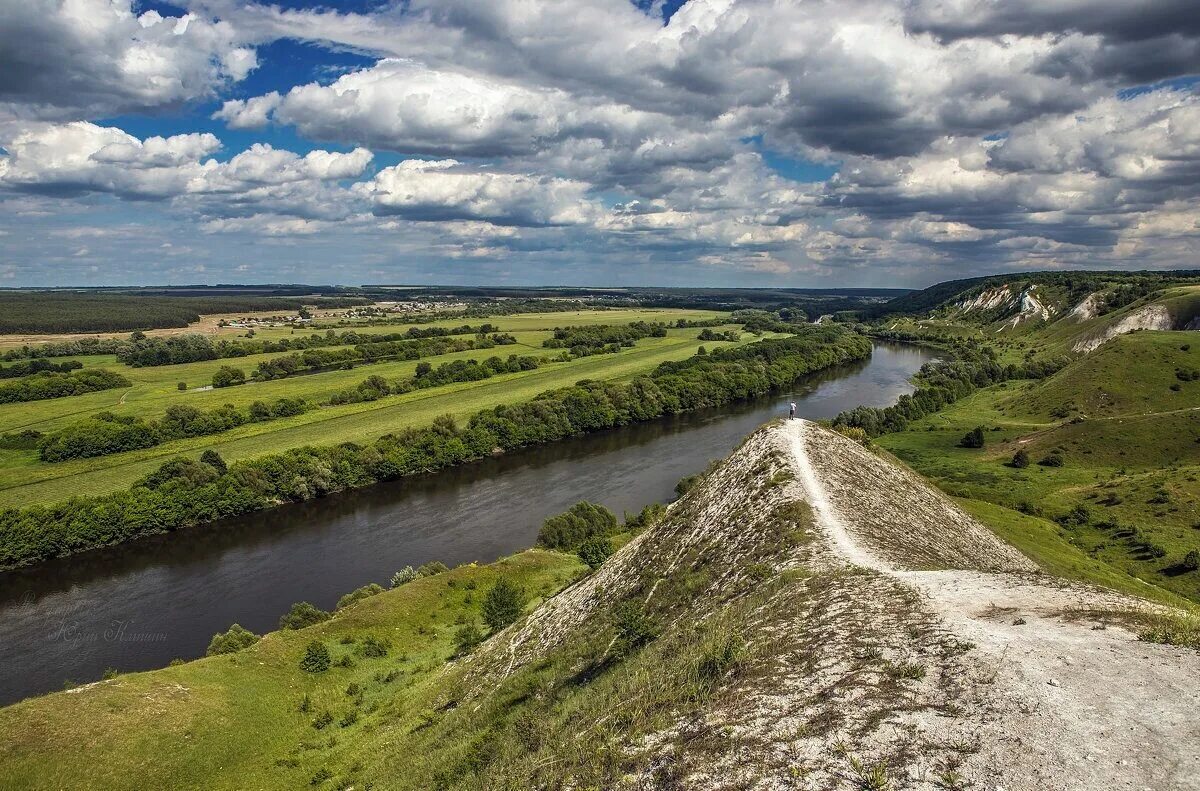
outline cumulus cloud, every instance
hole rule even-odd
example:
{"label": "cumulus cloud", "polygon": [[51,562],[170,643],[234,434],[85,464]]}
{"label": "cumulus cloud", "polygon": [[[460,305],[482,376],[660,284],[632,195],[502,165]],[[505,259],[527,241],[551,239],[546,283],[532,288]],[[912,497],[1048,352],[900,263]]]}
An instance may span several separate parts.
{"label": "cumulus cloud", "polygon": [[270,113],[276,109],[280,102],[279,92],[273,91],[270,93],[244,100],[229,100],[224,102],[221,109],[212,114],[212,119],[223,120],[229,128],[239,130],[260,129],[268,124]]}
{"label": "cumulus cloud", "polygon": [[38,122],[21,125],[0,138],[0,145],[8,154],[0,157],[0,188],[59,196],[105,193],[127,199],[165,201],[188,205],[204,213],[231,216],[268,211],[311,218],[346,216],[352,209],[351,195],[336,182],[361,177],[373,156],[364,148],[345,153],[314,150],[303,156],[259,143],[223,162],[207,156],[221,147],[219,141],[209,133],[147,138],[143,141],[119,129],[82,122],[65,123]]}
{"label": "cumulus cloud", "polygon": [[420,221],[478,220],[497,225],[538,226],[578,225],[591,221],[599,212],[598,205],[585,198],[588,184],[564,179],[499,172],[462,166],[455,160],[424,161],[409,160],[380,171],[371,181],[360,186],[359,191],[368,197],[378,215],[393,215]]}
{"label": "cumulus cloud", "polygon": [[[32,217],[64,208],[63,197],[101,195],[157,202],[207,233],[305,237],[308,250],[351,227],[375,267],[384,255],[370,244],[435,261],[511,260],[538,272],[567,259],[626,266],[694,267],[702,273],[736,271],[766,278],[835,276],[840,266],[873,283],[1005,266],[1190,265],[1200,201],[1200,112],[1193,78],[1157,83],[1200,73],[1200,19],[1183,0],[1119,3],[1114,0],[805,0],[689,0],[665,24],[655,8],[617,0],[535,3],[524,0],[409,0],[358,13],[221,0],[192,0],[182,18],[133,13],[128,0],[35,0],[29,10],[0,10],[0,93],[10,116],[0,127],[0,200]],[[263,129],[353,151],[298,154],[260,143],[229,152],[209,133],[138,138],[77,119],[202,99],[224,100],[211,116],[244,139]],[[326,79],[233,99],[226,90],[257,63],[252,46],[282,37],[373,57],[373,62]],[[400,163],[372,173],[370,149],[399,153]],[[802,174],[815,161],[838,171],[824,182]],[[35,74],[43,50],[66,53]]]}
{"label": "cumulus cloud", "polygon": [[153,10],[138,14],[130,0],[24,0],[0,4],[0,113],[21,117],[70,118],[85,114],[112,114],[146,109],[208,96],[221,86],[244,79],[257,65],[256,55],[230,24],[190,14],[168,18]]}

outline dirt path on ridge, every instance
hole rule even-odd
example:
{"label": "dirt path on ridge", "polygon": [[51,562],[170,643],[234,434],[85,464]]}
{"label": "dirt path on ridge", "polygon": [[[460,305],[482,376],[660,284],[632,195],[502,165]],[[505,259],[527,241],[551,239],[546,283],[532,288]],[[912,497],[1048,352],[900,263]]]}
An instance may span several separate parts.
{"label": "dirt path on ridge", "polygon": [[992,675],[986,695],[996,716],[979,723],[980,750],[965,764],[964,775],[978,788],[1008,791],[1054,789],[1200,789],[1200,652],[1141,642],[1123,627],[1102,624],[1097,614],[1150,606],[1131,598],[1046,575],[914,473],[891,464],[844,437],[807,421],[795,420],[780,429],[794,457],[797,478],[832,549],[848,564],[869,568],[912,586],[953,633],[977,646],[967,655]]}

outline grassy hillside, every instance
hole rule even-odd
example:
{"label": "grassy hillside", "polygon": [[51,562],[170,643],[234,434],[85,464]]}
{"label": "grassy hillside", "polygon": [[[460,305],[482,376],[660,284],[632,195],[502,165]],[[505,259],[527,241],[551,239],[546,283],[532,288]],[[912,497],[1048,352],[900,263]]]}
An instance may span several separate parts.
{"label": "grassy hillside", "polygon": [[[1181,382],[1173,372],[1193,359],[1189,333],[1138,332],[1114,340],[1042,382],[1014,382],[987,388],[913,424],[905,431],[880,437],[877,443],[957,497],[983,502],[977,515],[1008,539],[1055,565],[1075,565],[1077,575],[1135,592],[1144,582],[1193,601],[1200,601],[1200,574],[1182,566],[1187,553],[1200,547],[1200,382]],[[980,449],[959,447],[964,434],[979,425],[984,428],[985,446]],[[1013,467],[1013,455],[1023,450],[1031,461],[1026,468]],[[1062,467],[1039,464],[1053,455],[1063,460]]]}
{"label": "grassy hillside", "polygon": [[1200,369],[1200,338],[1191,332],[1153,332],[1143,331],[1114,338],[1057,374],[1041,386],[1006,404],[1006,411],[1011,415],[1020,415],[1047,420],[1069,416],[1104,417],[1200,407],[1200,381],[1182,380],[1179,373]]}
{"label": "grassy hillside", "polygon": [[[523,623],[494,637],[466,659],[453,660],[453,635],[463,623],[480,621],[483,596],[502,575],[525,590],[528,610],[581,576],[584,569],[574,556],[531,550],[486,567],[462,567],[359,601],[327,622],[301,630],[275,633],[239,653],[116,678],[0,709],[0,787],[15,789],[268,789],[323,788],[430,789],[614,787],[626,773],[650,765],[635,745],[666,727],[720,700],[731,672],[757,662],[759,668],[733,677],[759,678],[773,660],[760,638],[750,647],[750,631],[774,633],[763,612],[798,612],[839,585],[840,574],[815,575],[794,567],[811,540],[808,508],[784,499],[784,461],[761,438],[742,464],[714,471],[667,518],[624,548],[624,562],[609,561],[583,583],[569,587]],[[306,646],[316,639],[332,654],[333,666],[316,674],[300,669]],[[729,513],[720,497],[733,489],[744,494],[745,512]],[[818,621],[799,642],[823,647],[826,627]],[[391,642],[386,657],[365,656],[368,637]]]}
{"label": "grassy hillside", "polygon": [[[466,566],[367,598],[337,613],[332,620],[300,630],[274,632],[241,653],[211,657],[152,672],[130,674],[0,709],[0,787],[11,789],[246,789],[362,786],[365,779],[397,774],[395,764],[412,758],[395,741],[412,743],[428,722],[441,716],[434,702],[454,668],[445,663],[454,651],[453,634],[463,622],[478,622],[484,594],[501,575],[525,589],[531,607],[573,580],[584,568],[575,557],[533,549],[485,567]],[[319,639],[329,648],[335,666],[320,674],[299,669],[308,643]],[[391,643],[386,657],[363,656],[368,636]],[[312,724],[327,711],[333,720],[319,729]],[[345,656],[351,666],[336,665]]]}

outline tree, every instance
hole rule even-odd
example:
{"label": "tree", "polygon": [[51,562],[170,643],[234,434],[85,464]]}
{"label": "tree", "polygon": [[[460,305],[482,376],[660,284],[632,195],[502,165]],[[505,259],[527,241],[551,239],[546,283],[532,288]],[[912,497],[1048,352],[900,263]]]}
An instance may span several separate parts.
{"label": "tree", "polygon": [[177,383],[177,390],[182,391],[187,391],[187,383],[182,381]]}
{"label": "tree", "polygon": [[243,384],[245,381],[245,374],[243,370],[231,366],[223,365],[218,370],[212,377],[212,385],[216,388],[220,388]]}
{"label": "tree", "polygon": [[206,651],[206,656],[234,653],[250,646],[259,640],[260,636],[253,633],[238,624],[234,623],[227,632],[214,635]]}
{"label": "tree", "polygon": [[581,560],[594,570],[599,568],[614,551],[611,541],[606,537],[597,536],[584,541],[579,547],[578,554]]}
{"label": "tree", "polygon": [[330,613],[322,610],[305,601],[294,603],[288,613],[280,617],[279,624],[279,629],[301,629],[325,621],[330,617]]}
{"label": "tree", "polygon": [[1011,465],[1015,468],[1022,469],[1028,467],[1030,463],[1030,457],[1027,451],[1023,448],[1016,451],[1012,458]]}
{"label": "tree", "polygon": [[506,577],[501,577],[487,593],[482,608],[483,617],[485,622],[493,632],[499,631],[517,620],[521,613],[524,603],[524,592]]}
{"label": "tree", "polygon": [[312,641],[307,646],[305,654],[300,663],[300,668],[306,672],[317,673],[327,671],[331,664],[331,657],[327,648],[321,641]]}
{"label": "tree", "polygon": [[228,468],[226,463],[217,451],[210,448],[205,450],[200,457],[200,462],[208,465],[215,469],[220,474],[225,474]]}
{"label": "tree", "polygon": [[984,430],[981,425],[968,432],[960,441],[959,446],[966,448],[982,448],[984,445]]}
{"label": "tree", "polygon": [[1192,549],[1185,556],[1182,565],[1185,570],[1190,571],[1195,571],[1200,570],[1200,550]]}

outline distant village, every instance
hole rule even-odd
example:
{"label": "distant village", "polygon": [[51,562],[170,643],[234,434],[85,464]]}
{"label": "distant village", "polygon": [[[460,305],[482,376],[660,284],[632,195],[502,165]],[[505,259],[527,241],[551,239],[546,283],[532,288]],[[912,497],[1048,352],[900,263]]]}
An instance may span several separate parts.
{"label": "distant village", "polygon": [[318,315],[304,308],[294,315],[255,316],[218,320],[218,327],[250,329],[311,324],[318,319],[367,320],[382,318],[398,314],[416,314],[434,311],[447,311],[466,310],[467,302],[419,301],[385,301],[362,306],[358,306],[343,310],[321,311]]}

